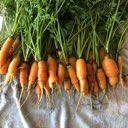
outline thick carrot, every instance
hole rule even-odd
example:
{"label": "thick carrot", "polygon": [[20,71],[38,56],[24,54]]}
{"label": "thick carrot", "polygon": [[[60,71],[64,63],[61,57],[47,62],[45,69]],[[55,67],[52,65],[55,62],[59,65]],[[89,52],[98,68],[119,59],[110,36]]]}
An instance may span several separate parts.
{"label": "thick carrot", "polygon": [[12,56],[12,55],[14,51],[18,46],[20,43],[20,38],[21,37],[17,36],[10,49],[8,55],[9,57]]}
{"label": "thick carrot", "polygon": [[48,59],[47,63],[48,65],[48,70],[49,76],[48,80],[49,84],[49,87],[52,88],[53,91],[53,89],[56,85],[58,81],[57,72],[57,63],[55,59],[53,57],[49,56]]}
{"label": "thick carrot", "polygon": [[86,78],[87,76],[87,71],[86,64],[84,60],[85,59],[77,59],[76,64],[76,74],[79,80],[80,84],[80,92],[84,94],[87,94],[88,92],[88,83]]}
{"label": "thick carrot", "polygon": [[11,62],[8,68],[8,72],[12,77],[15,76],[16,73],[21,60],[21,58],[19,54],[15,56]]}
{"label": "thick carrot", "polygon": [[8,58],[8,54],[13,42],[15,41],[11,38],[13,37],[8,37],[4,44],[3,45],[0,52],[0,67],[2,67],[6,62]]}
{"label": "thick carrot", "polygon": [[118,68],[116,64],[116,63],[113,58],[111,58],[107,55],[106,55],[103,60],[102,65],[106,76],[108,77],[110,85],[114,87],[115,87],[119,80],[118,75]]}
{"label": "thick carrot", "polygon": [[67,68],[69,75],[69,76],[71,80],[72,85],[73,85],[77,92],[79,92],[79,82],[75,72],[72,66],[69,64],[68,66],[67,64]]}
{"label": "thick carrot", "polygon": [[78,60],[74,57],[70,57],[69,60],[70,65],[72,66],[75,72],[76,72],[76,60]]}
{"label": "thick carrot", "polygon": [[20,84],[22,89],[21,90],[19,101],[21,99],[24,89],[24,88],[28,83],[28,79],[29,69],[29,65],[25,62],[21,64],[19,76]]}
{"label": "thick carrot", "polygon": [[5,74],[8,72],[8,68],[11,61],[11,58],[8,58],[7,62],[0,68],[0,74],[4,75]]}

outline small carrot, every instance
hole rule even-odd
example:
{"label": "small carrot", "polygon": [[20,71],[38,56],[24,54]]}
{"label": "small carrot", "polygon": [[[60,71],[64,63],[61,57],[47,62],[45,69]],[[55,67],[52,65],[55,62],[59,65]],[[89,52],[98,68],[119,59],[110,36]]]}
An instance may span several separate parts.
{"label": "small carrot", "polygon": [[70,57],[69,60],[70,65],[72,66],[75,72],[76,72],[76,60],[78,60],[74,57]]}
{"label": "small carrot", "polygon": [[17,71],[18,67],[20,64],[21,59],[19,54],[15,56],[11,62],[8,68],[8,73],[13,77],[14,77]]}
{"label": "small carrot", "polygon": [[0,67],[2,67],[6,62],[8,58],[8,54],[13,42],[15,41],[11,38],[13,37],[8,37],[2,47],[0,53]]}
{"label": "small carrot", "polygon": [[40,87],[38,83],[36,85],[36,90],[37,100],[37,104],[39,104],[39,102],[41,98],[40,98],[42,94],[41,88]]}
{"label": "small carrot", "polygon": [[11,61],[11,58],[8,58],[7,62],[0,68],[0,74],[4,75],[5,74],[8,72],[8,68]]}
{"label": "small carrot", "polygon": [[19,101],[20,101],[21,98],[24,90],[24,87],[27,85],[28,81],[29,67],[29,65],[25,62],[21,64],[19,76],[20,84],[22,89],[21,90]]}
{"label": "small carrot", "polygon": [[67,93],[69,97],[70,100],[70,95],[71,83],[67,69],[68,68],[65,68],[65,72],[64,83],[64,88]]}
{"label": "small carrot", "polygon": [[107,55],[106,55],[103,60],[102,65],[103,68],[106,76],[108,77],[110,85],[114,87],[114,89],[119,80],[118,75],[118,68],[116,64],[116,63],[113,58],[111,58]]}
{"label": "small carrot", "polygon": [[14,51],[18,46],[20,43],[20,38],[21,37],[17,36],[10,49],[8,55],[9,57],[12,56],[12,55]]}
{"label": "small carrot", "polygon": [[38,69],[38,63],[35,61],[34,61],[31,66],[28,78],[28,82],[27,95],[21,106],[22,107],[24,105],[28,98],[30,94],[30,90],[32,86],[35,82],[37,77]]}
{"label": "small carrot", "polygon": [[97,74],[96,74],[98,82],[98,84],[100,88],[103,92],[108,102],[109,102],[108,98],[106,94],[107,83],[105,74],[102,68],[98,68],[100,69],[97,69]]}
{"label": "small carrot", "polygon": [[77,92],[79,92],[79,82],[75,72],[72,66],[69,64],[68,66],[67,64],[67,68],[69,75],[69,76],[71,80],[72,85],[73,85]]}
{"label": "small carrot", "polygon": [[103,60],[106,55],[106,51],[105,51],[104,47],[101,47],[99,50],[99,56],[100,64],[102,65]]}
{"label": "small carrot", "polygon": [[90,51],[89,54],[89,63],[91,63],[92,64],[94,60],[94,55],[93,51]]}
{"label": "small carrot", "polygon": [[126,74],[123,79],[125,84],[128,84],[128,74]]}
{"label": "small carrot", "polygon": [[121,55],[119,55],[118,58],[118,63],[119,75],[119,80],[123,88],[123,81],[122,77],[123,67],[123,60]]}

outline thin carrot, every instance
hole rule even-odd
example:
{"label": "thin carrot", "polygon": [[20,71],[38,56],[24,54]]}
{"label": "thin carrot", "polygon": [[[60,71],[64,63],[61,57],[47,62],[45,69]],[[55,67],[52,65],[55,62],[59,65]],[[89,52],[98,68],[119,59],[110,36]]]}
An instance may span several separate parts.
{"label": "thin carrot", "polygon": [[73,68],[76,73],[76,60],[78,60],[74,57],[70,57],[69,60],[69,62]]}
{"label": "thin carrot", "polygon": [[13,42],[15,41],[11,38],[13,37],[8,37],[2,47],[0,53],[0,67],[2,67],[6,62],[8,58],[8,54]]}
{"label": "thin carrot", "polygon": [[90,51],[89,54],[89,63],[91,63],[92,64],[94,60],[94,55],[93,51]]}
{"label": "thin carrot", "polygon": [[102,65],[106,76],[108,77],[110,85],[114,87],[114,89],[119,80],[118,75],[118,68],[116,64],[116,63],[113,58],[110,58],[107,54],[104,58]]}
{"label": "thin carrot", "polygon": [[8,56],[10,57],[10,55],[11,57],[14,51],[18,46],[20,43],[20,38],[21,37],[17,36],[10,49],[9,50]]}
{"label": "thin carrot", "polygon": [[20,68],[19,78],[21,87],[22,88],[21,91],[19,100],[19,102],[21,98],[24,90],[24,87],[27,85],[28,81],[29,67],[29,65],[25,62],[23,63],[22,64]]}
{"label": "thin carrot", "polygon": [[28,86],[27,91],[27,95],[25,99],[21,105],[21,107],[24,105],[28,98],[30,94],[30,90],[32,86],[35,82],[37,77],[38,69],[38,63],[35,61],[34,61],[31,66],[28,79]]}
{"label": "thin carrot", "polygon": [[106,52],[104,48],[102,46],[99,50],[99,56],[100,64],[102,65],[103,60],[106,54]]}
{"label": "thin carrot", "polygon": [[0,68],[0,74],[4,75],[5,74],[8,72],[8,68],[11,61],[11,58],[8,58],[7,62]]}
{"label": "thin carrot", "polygon": [[37,100],[37,104],[39,104],[39,102],[41,98],[40,98],[42,94],[41,88],[40,87],[38,83],[36,85],[36,90]]}
{"label": "thin carrot", "polygon": [[69,75],[69,76],[71,80],[72,85],[73,85],[77,92],[79,92],[79,82],[75,72],[72,66],[69,64],[68,66],[67,64],[67,68]]}

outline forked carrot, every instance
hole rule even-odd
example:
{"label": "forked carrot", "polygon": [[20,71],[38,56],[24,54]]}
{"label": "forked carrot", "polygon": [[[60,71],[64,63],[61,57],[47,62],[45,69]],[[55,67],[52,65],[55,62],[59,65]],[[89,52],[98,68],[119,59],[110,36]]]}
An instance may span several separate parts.
{"label": "forked carrot", "polygon": [[39,104],[39,102],[41,98],[40,98],[42,94],[41,88],[40,87],[38,83],[38,81],[36,85],[36,90],[37,100],[37,104]]}
{"label": "forked carrot", "polygon": [[25,62],[21,64],[19,76],[20,83],[21,87],[21,91],[19,100],[19,102],[21,98],[24,90],[24,88],[28,83],[29,67],[28,63]]}

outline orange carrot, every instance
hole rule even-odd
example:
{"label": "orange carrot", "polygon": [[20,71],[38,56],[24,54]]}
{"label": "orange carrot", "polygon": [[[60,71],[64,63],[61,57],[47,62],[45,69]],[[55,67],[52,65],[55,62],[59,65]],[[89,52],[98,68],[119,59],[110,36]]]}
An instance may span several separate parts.
{"label": "orange carrot", "polygon": [[58,82],[59,86],[63,86],[62,85],[64,81],[65,73],[65,68],[63,64],[59,63],[58,70]]}
{"label": "orange carrot", "polygon": [[55,59],[53,57],[49,56],[48,59],[47,63],[48,65],[48,69],[49,77],[48,81],[49,83],[49,87],[52,88],[53,91],[53,89],[57,83],[58,82],[57,71],[57,63]]}
{"label": "orange carrot", "polygon": [[48,71],[47,62],[43,60],[42,60],[38,62],[38,83],[41,89],[42,90],[44,86],[46,86],[48,78]]}
{"label": "orange carrot", "polygon": [[71,80],[72,85],[73,85],[77,92],[79,92],[79,82],[75,72],[72,66],[71,65],[67,65],[67,69],[69,74],[69,76]]}
{"label": "orange carrot", "polygon": [[10,74],[11,73],[7,73],[4,81],[4,85],[8,84],[11,80],[12,78]]}
{"label": "orange carrot", "polygon": [[37,101],[38,105],[39,104],[40,98],[42,94],[41,88],[40,87],[38,83],[37,82],[36,89]]}
{"label": "orange carrot", "polygon": [[75,72],[76,72],[76,60],[78,60],[74,57],[70,57],[69,60],[70,65],[72,66]]}
{"label": "orange carrot", "polygon": [[13,43],[9,51],[8,55],[9,57],[12,56],[12,55],[14,51],[18,46],[20,43],[20,37],[18,35],[17,37]]}
{"label": "orange carrot", "polygon": [[115,87],[119,80],[118,75],[118,68],[113,58],[110,58],[107,54],[104,58],[103,62],[102,63],[103,68],[106,76],[108,77],[110,85],[114,87]]}
{"label": "orange carrot", "polygon": [[28,81],[29,65],[28,64],[24,62],[24,64],[23,62],[20,68],[19,78],[21,86],[22,90],[21,88],[20,98],[18,99],[21,99],[24,89],[25,85],[27,85]]}
{"label": "orange carrot", "polygon": [[8,54],[13,42],[15,41],[11,38],[13,37],[8,37],[4,44],[3,45],[0,52],[0,67],[2,67],[6,62],[8,58]]}
{"label": "orange carrot", "polygon": [[8,72],[12,77],[15,76],[16,73],[21,60],[20,55],[16,55],[11,62],[8,68]]}
{"label": "orange carrot", "polygon": [[101,90],[102,90],[105,94],[107,85],[106,78],[105,74],[102,68],[99,68],[97,71],[97,75],[96,73],[97,77],[98,83]]}
{"label": "orange carrot", "polygon": [[89,63],[91,63],[92,64],[94,60],[94,55],[93,51],[90,51],[89,54]]}
{"label": "orange carrot", "polygon": [[7,62],[0,68],[0,74],[4,75],[5,74],[8,72],[8,68],[11,61],[11,58],[8,58]]}
{"label": "orange carrot", "polygon": [[124,76],[124,83],[127,84],[128,84],[128,74]]}
{"label": "orange carrot", "polygon": [[102,65],[103,60],[106,54],[106,52],[104,48],[102,46],[99,51],[99,56],[100,64]]}
{"label": "orange carrot", "polygon": [[[79,80],[80,84],[80,92],[84,94],[87,94],[88,92],[88,83],[86,78],[87,76],[87,71],[86,64],[84,60],[85,59],[77,59],[76,64],[76,74]],[[85,89],[87,90],[82,90]]]}
{"label": "orange carrot", "polygon": [[35,82],[37,77],[38,69],[38,63],[35,61],[34,61],[31,66],[28,79],[28,84],[27,95],[21,106],[22,107],[24,105],[28,98],[30,94],[30,90],[32,86]]}

